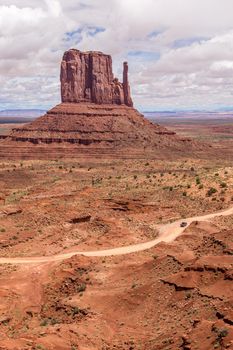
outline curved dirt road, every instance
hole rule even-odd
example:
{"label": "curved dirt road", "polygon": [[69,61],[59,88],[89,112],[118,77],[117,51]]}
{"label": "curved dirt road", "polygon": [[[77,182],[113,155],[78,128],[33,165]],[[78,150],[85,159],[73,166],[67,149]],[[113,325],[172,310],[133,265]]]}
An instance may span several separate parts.
{"label": "curved dirt road", "polygon": [[[102,250],[92,251],[76,251],[52,256],[32,257],[0,258],[0,264],[33,264],[53,262],[60,261],[70,258],[75,255],[82,255],[92,257],[101,257],[121,255],[137,252],[149,249],[161,242],[170,242],[174,240],[194,221],[206,221],[214,218],[218,216],[227,216],[233,214],[233,207],[232,207],[223,211],[205,215],[201,216],[197,216],[189,218],[176,220],[172,223],[161,225],[163,226],[158,226],[159,232],[160,233],[159,237],[151,241],[143,243],[115,248]],[[186,227],[180,227],[180,223],[184,221],[188,223]]]}

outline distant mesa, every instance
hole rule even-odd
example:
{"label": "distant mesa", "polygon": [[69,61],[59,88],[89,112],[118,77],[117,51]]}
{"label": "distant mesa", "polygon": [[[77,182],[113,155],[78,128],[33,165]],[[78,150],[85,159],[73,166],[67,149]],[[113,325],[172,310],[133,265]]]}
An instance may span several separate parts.
{"label": "distant mesa", "polygon": [[82,52],[72,48],[64,54],[61,64],[61,103],[50,110],[43,116],[30,123],[14,129],[8,136],[0,136],[0,158],[51,159],[62,157],[95,157],[140,158],[159,156],[162,152],[173,151],[182,152],[195,149],[195,144],[187,139],[181,139],[174,133],[159,125],[152,123],[146,119],[133,107],[128,76],[128,64],[124,61],[123,68],[123,78],[121,83],[113,74],[111,56],[100,52]]}

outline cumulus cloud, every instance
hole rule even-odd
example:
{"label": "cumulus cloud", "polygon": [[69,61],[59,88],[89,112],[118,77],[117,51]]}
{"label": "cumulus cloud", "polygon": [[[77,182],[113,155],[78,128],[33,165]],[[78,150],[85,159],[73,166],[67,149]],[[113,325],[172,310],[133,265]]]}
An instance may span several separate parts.
{"label": "cumulus cloud", "polygon": [[53,17],[59,17],[57,16],[61,15],[62,11],[61,5],[60,5],[59,1],[55,0],[45,0],[45,4],[47,5],[49,12]]}
{"label": "cumulus cloud", "polygon": [[72,47],[84,50],[100,50],[113,55],[115,73],[119,76],[122,72],[122,60],[129,60],[130,76],[135,103],[140,109],[187,108],[209,108],[221,105],[232,106],[233,77],[233,4],[232,0],[83,0],[0,0],[0,81],[1,87],[0,108],[17,107],[37,107],[48,108],[59,101],[59,64],[64,51]]}

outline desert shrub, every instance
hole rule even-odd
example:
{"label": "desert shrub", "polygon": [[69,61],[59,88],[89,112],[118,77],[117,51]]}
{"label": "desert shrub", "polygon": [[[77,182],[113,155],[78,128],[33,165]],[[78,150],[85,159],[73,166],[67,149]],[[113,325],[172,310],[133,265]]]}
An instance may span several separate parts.
{"label": "desert shrub", "polygon": [[44,345],[39,344],[37,346],[36,344],[36,349],[45,350],[46,350],[48,349],[43,346]]}
{"label": "desert shrub", "polygon": [[99,178],[93,179],[92,177],[92,185],[98,185],[102,184],[102,182],[103,178]]}
{"label": "desert shrub", "polygon": [[48,325],[49,321],[48,323],[48,319],[43,319],[40,324],[40,326],[44,326],[43,327]]}
{"label": "desert shrub", "polygon": [[213,326],[212,328],[212,332],[213,331],[216,333],[217,337],[216,341],[214,345],[214,349],[220,348],[220,346],[222,350],[223,347],[223,339],[228,336],[229,331],[228,333],[228,329],[224,328],[221,329],[216,327],[217,326]]}
{"label": "desert shrub", "polygon": [[182,195],[185,196],[187,196],[187,192],[185,190]]}
{"label": "desert shrub", "polygon": [[219,338],[223,338],[227,336],[228,334],[228,330],[226,329],[219,329],[218,332],[218,336]]}
{"label": "desert shrub", "polygon": [[212,187],[207,191],[207,196],[213,196],[211,195],[217,192],[217,189],[216,189]]}
{"label": "desert shrub", "polygon": [[25,190],[14,192],[9,195],[6,200],[6,204],[9,204],[20,201],[20,199],[27,195],[28,195],[28,191],[27,190]]}
{"label": "desert shrub", "polygon": [[200,189],[203,189],[204,185],[203,187],[203,184],[201,184],[197,187]]}
{"label": "desert shrub", "polygon": [[199,177],[196,177],[196,184],[199,185],[200,185],[201,182]]}
{"label": "desert shrub", "polygon": [[85,291],[86,289],[86,285],[87,284],[83,283],[79,285],[77,289],[77,293],[78,291],[80,293]]}
{"label": "desert shrub", "polygon": [[228,185],[224,182],[223,181],[220,185],[221,188],[226,188],[227,186]]}
{"label": "desert shrub", "polygon": [[5,228],[0,228],[0,232],[2,233],[6,232]]}
{"label": "desert shrub", "polygon": [[74,307],[72,310],[73,317],[74,316],[76,315],[79,314],[80,310],[78,307]]}
{"label": "desert shrub", "polygon": [[54,318],[53,317],[50,321],[50,324],[53,325],[57,324],[60,322]]}

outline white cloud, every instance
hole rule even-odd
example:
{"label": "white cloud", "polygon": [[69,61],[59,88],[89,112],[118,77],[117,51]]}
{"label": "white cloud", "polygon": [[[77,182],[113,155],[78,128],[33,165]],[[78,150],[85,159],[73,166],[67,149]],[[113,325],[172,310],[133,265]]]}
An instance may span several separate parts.
{"label": "white cloud", "polygon": [[58,0],[44,0],[46,5],[47,5],[49,12],[53,17],[59,17],[60,14],[61,16],[62,10],[61,6]]}
{"label": "white cloud", "polygon": [[122,73],[122,60],[128,59],[130,67],[130,77],[136,105],[144,108],[205,107],[220,104],[232,105],[233,78],[231,78],[233,67],[233,0],[83,0],[0,0],[0,81],[1,85],[0,108],[12,106],[50,106],[59,101],[59,64],[64,50],[74,47],[84,50],[100,50],[113,55],[114,69],[117,75]]}

